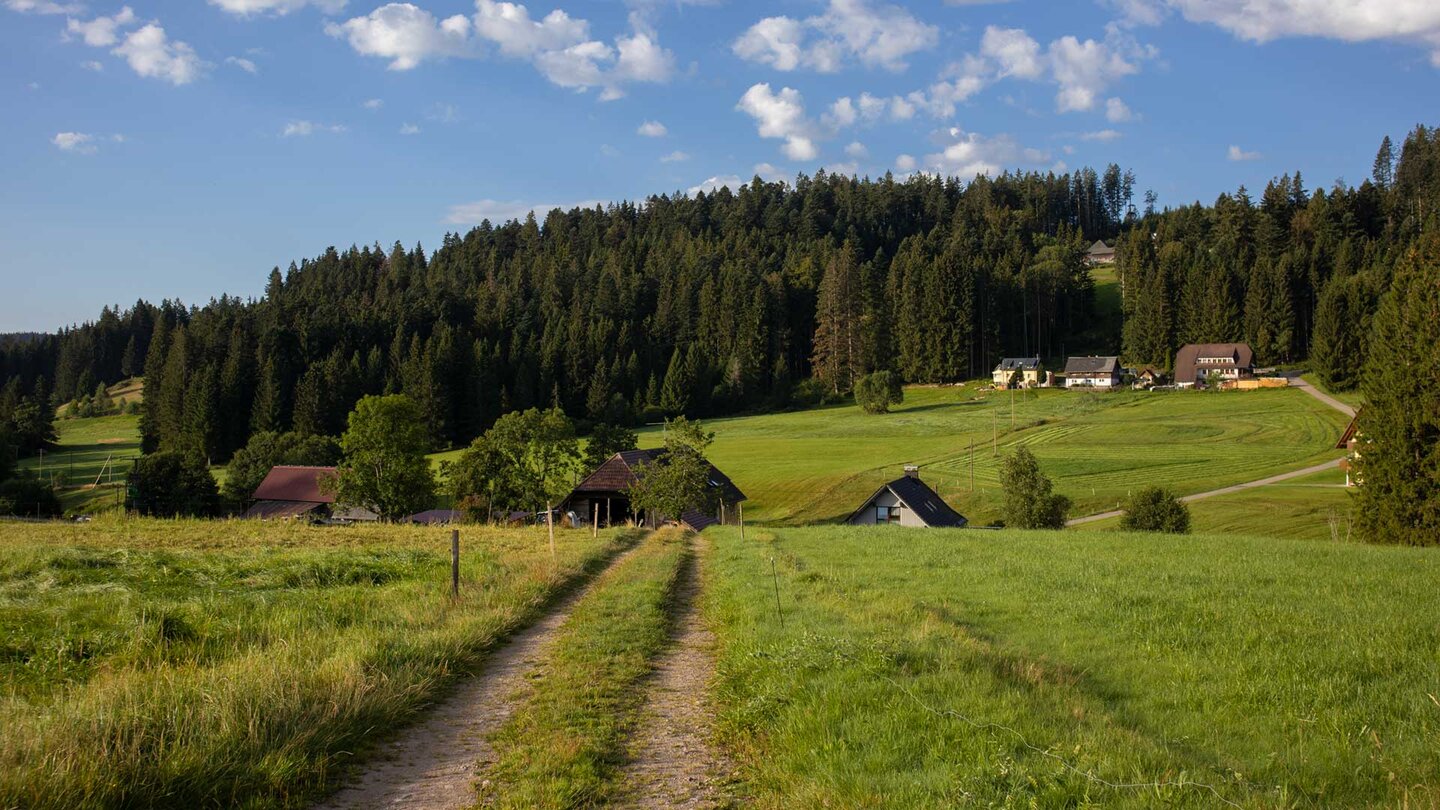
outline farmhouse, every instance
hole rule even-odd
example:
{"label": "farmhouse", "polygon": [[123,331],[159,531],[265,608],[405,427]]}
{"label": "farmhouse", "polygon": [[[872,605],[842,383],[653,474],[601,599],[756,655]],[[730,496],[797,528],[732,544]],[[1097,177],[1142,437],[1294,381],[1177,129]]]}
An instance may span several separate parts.
{"label": "farmhouse", "polygon": [[1162,370],[1154,366],[1146,365],[1137,369],[1134,376],[1137,385],[1143,387],[1149,387],[1165,383],[1166,375]]}
{"label": "farmhouse", "polygon": [[378,521],[378,515],[364,508],[337,505],[333,494],[324,491],[321,480],[335,476],[335,467],[293,466],[274,466],[253,494],[254,503],[244,514],[244,518],[277,519],[302,517],[339,523]]}
{"label": "farmhouse", "polygon": [[[561,511],[574,511],[581,522],[587,525],[598,518],[599,526],[621,525],[631,521],[655,525],[666,518],[660,516],[639,514],[631,508],[629,488],[638,481],[638,470],[649,463],[663,463],[665,450],[660,449],[622,451],[613,455],[579,483],[562,504]],[[715,524],[736,522],[735,506],[747,498],[726,475],[711,464],[709,471],[709,486],[718,497],[719,514],[712,514],[697,508],[688,509],[675,520],[696,532]]]}
{"label": "farmhouse", "polygon": [[1039,356],[1037,356],[1025,358],[1003,358],[992,372],[993,383],[998,388],[1004,389],[1009,387],[1017,371],[1020,375],[1019,387],[1026,388],[1035,387],[1040,384],[1042,371]]}
{"label": "farmhouse", "polygon": [[1086,254],[1086,258],[1089,263],[1093,265],[1114,263],[1116,258],[1116,253],[1114,248],[1108,245],[1103,240],[1098,240],[1091,245]]}
{"label": "farmhouse", "polygon": [[1117,357],[1085,356],[1087,357],[1068,357],[1064,373],[1066,388],[1086,387],[1093,388],[1115,388],[1121,384],[1121,368]]}
{"label": "farmhouse", "polygon": [[1188,344],[1182,347],[1176,355],[1175,368],[1175,383],[1182,388],[1204,385],[1211,376],[1218,375],[1222,380],[1235,380],[1251,377],[1253,373],[1253,352],[1246,343],[1216,343],[1212,344]]}
{"label": "farmhouse", "polygon": [[918,466],[906,466],[904,476],[882,486],[845,521],[851,526],[893,524],[911,527],[964,528],[969,521],[945,503],[935,491],[920,480]]}

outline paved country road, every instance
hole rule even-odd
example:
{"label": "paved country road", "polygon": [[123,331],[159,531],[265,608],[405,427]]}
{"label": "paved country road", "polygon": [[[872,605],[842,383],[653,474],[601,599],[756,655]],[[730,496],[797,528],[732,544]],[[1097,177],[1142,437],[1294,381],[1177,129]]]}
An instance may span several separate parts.
{"label": "paved country road", "polygon": [[[1323,463],[1254,481],[1238,484],[1204,492],[1183,496],[1180,500],[1187,503],[1220,495],[1229,494],[1333,469],[1337,462],[1332,460]],[[1355,416],[1355,409],[1319,390],[1302,379],[1298,375],[1289,377],[1289,385],[1299,389],[1332,408],[1350,417]],[[1107,519],[1119,517],[1124,514],[1124,510],[1112,510],[1069,520],[1066,525],[1071,527]]]}

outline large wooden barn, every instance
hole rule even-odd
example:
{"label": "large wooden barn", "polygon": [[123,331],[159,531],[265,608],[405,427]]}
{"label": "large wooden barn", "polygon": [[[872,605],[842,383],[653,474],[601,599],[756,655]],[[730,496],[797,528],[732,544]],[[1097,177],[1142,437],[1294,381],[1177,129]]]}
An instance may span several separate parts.
{"label": "large wooden barn", "polygon": [[378,515],[365,508],[337,505],[334,496],[321,482],[336,475],[336,467],[282,465],[273,467],[253,494],[254,503],[244,514],[244,518],[269,519],[304,518],[310,520],[334,523],[368,522],[378,520]]}
{"label": "large wooden barn", "polygon": [[664,463],[664,451],[659,448],[616,453],[580,482],[565,500],[561,510],[574,511],[581,522],[588,526],[598,516],[599,526],[623,525],[630,522],[653,525],[672,519],[695,531],[721,523],[737,522],[736,508],[746,497],[729,478],[712,464],[709,469],[709,485],[716,494],[719,507],[715,514],[695,508],[687,510],[680,516],[643,515],[631,507],[629,488],[637,482],[639,469],[650,463]]}

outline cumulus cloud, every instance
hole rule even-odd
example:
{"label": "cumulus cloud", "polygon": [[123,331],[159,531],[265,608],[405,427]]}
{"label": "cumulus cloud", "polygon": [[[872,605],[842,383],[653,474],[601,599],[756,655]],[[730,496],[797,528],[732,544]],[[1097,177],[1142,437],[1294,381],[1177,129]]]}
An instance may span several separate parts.
{"label": "cumulus cloud", "polygon": [[1260,159],[1262,156],[1260,152],[1256,151],[1246,151],[1237,145],[1230,145],[1227,152],[1227,159],[1231,161],[1251,161]]}
{"label": "cumulus cloud", "polygon": [[934,47],[938,41],[939,28],[922,22],[901,6],[872,3],[867,0],[831,0],[822,14],[799,20],[784,16],[769,17],[759,20],[732,43],[732,51],[743,59],[769,65],[784,72],[804,68],[822,72],[837,72],[849,58],[866,66],[896,71],[904,70],[909,55]]}
{"label": "cumulus cloud", "polygon": [[[965,92],[960,101],[995,81],[1010,78],[1032,81],[1048,81],[1057,84],[1056,107],[1059,112],[1084,111],[1094,109],[1101,95],[1115,80],[1139,72],[1138,62],[1156,56],[1153,48],[1142,45],[1118,27],[1110,26],[1103,41],[1066,36],[1053,40],[1045,49],[1023,30],[988,26],[982,37],[980,51],[955,68]],[[1126,120],[1130,110],[1118,98],[1107,101],[1107,115],[1113,121]]]}
{"label": "cumulus cloud", "polygon": [[728,188],[733,191],[749,183],[749,180],[741,180],[739,175],[733,174],[718,174],[713,177],[703,180],[687,189],[685,193],[693,197],[703,191],[708,192],[718,191],[723,188]]}
{"label": "cumulus cloud", "polygon": [[1133,120],[1134,116],[1133,112],[1123,100],[1117,97],[1113,97],[1106,100],[1106,116],[1107,120],[1113,123],[1121,123]]}
{"label": "cumulus cloud", "polygon": [[250,16],[262,14],[284,15],[308,6],[314,6],[326,13],[338,13],[346,6],[346,0],[209,0],[210,4],[216,6],[229,13],[239,16]]}
{"label": "cumulus cloud", "polygon": [[637,133],[643,136],[656,138],[663,137],[669,132],[664,124],[660,122],[652,120],[646,120],[637,129]]}
{"label": "cumulus cloud", "polygon": [[759,137],[783,139],[782,151],[790,160],[804,161],[813,160],[819,153],[815,142],[816,126],[807,116],[801,94],[793,88],[785,87],[778,93],[773,92],[768,83],[759,83],[748,89],[736,107],[756,120]]}
{"label": "cumulus cloud", "polygon": [[131,7],[125,6],[113,16],[98,16],[88,22],[71,18],[67,20],[66,35],[79,35],[86,45],[93,47],[108,47],[113,45],[119,40],[119,31],[133,23],[137,19]]}
{"label": "cumulus cloud", "polygon": [[388,69],[398,71],[413,69],[426,59],[468,55],[473,52],[470,19],[462,15],[455,15],[440,21],[429,12],[409,3],[390,3],[376,9],[366,16],[353,18],[342,23],[330,22],[325,25],[325,32],[333,37],[346,40],[355,51],[361,54],[389,59]]}
{"label": "cumulus cloud", "polygon": [[689,154],[680,150],[675,150],[661,157],[660,161],[664,163],[668,163],[685,161],[691,158]]}
{"label": "cumulus cloud", "polygon": [[92,60],[82,61],[81,66],[85,69],[95,72],[104,72],[104,65],[98,61]]}
{"label": "cumulus cloud", "polygon": [[853,141],[845,147],[845,154],[850,157],[856,159],[863,159],[869,156],[868,150],[864,144],[858,141]]}
{"label": "cumulus cloud", "polygon": [[898,171],[907,173],[914,171],[918,164],[916,158],[908,154],[902,153],[896,156],[895,166]]}
{"label": "cumulus cloud", "polygon": [[362,107],[367,110],[374,111],[380,110],[384,105],[384,100],[377,98],[372,98],[362,102]]}
{"label": "cumulus cloud", "polygon": [[1041,53],[1039,43],[1022,30],[988,26],[982,36],[980,52],[981,56],[996,63],[999,77],[1013,77],[1037,81],[1043,76],[1047,65]]}
{"label": "cumulus cloud", "polygon": [[989,175],[998,174],[1008,166],[1024,165],[1039,165],[1049,161],[1049,154],[1041,150],[1021,146],[1011,136],[1003,134],[991,137],[972,132],[966,132],[957,127],[946,131],[943,135],[948,142],[942,151],[927,155],[925,161],[927,168],[939,174],[956,176],[967,180],[981,174]]}
{"label": "cumulus cloud", "polygon": [[162,79],[178,86],[192,82],[204,72],[207,64],[199,58],[191,46],[184,42],[170,40],[162,27],[155,23],[150,23],[128,34],[123,43],[111,52],[125,59],[137,74],[146,77]]}
{"label": "cumulus cloud", "polygon": [[551,203],[529,203],[515,200],[507,201],[487,199],[452,206],[444,220],[446,224],[477,225],[484,221],[488,221],[495,225],[500,225],[513,220],[522,222],[531,212],[541,221],[551,211],[558,208],[566,211],[578,208],[593,208],[604,203],[597,200],[586,200],[567,204]]}
{"label": "cumulus cloud", "polygon": [[343,133],[348,129],[342,125],[329,125],[319,124],[306,120],[296,120],[287,123],[281,131],[282,137],[305,137],[319,133]]}
{"label": "cumulus cloud", "polygon": [[230,56],[225,59],[225,63],[232,65],[244,71],[253,75],[258,73],[258,69],[255,63],[251,59],[240,57]]}
{"label": "cumulus cloud", "polygon": [[1319,37],[1351,42],[1389,40],[1416,44],[1428,50],[1433,64],[1440,68],[1440,4],[1425,0],[1233,0],[1111,0],[1132,24],[1152,25],[1160,23],[1168,12],[1177,11],[1190,22],[1213,24],[1244,40],[1260,43],[1287,37]]}
{"label": "cumulus cloud", "polygon": [[[674,55],[660,45],[653,32],[639,29],[615,38],[613,46],[590,37],[589,22],[557,9],[536,20],[522,4],[489,0],[476,0],[474,16],[455,15],[442,19],[411,3],[388,3],[365,16],[325,26],[329,35],[345,39],[357,53],[390,59],[390,70],[411,70],[429,58],[480,58],[488,46],[502,57],[527,60],[544,76],[555,85],[580,90],[600,88],[603,101],[623,97],[626,82],[666,82],[674,72]],[[639,25],[641,18],[631,15],[632,27]]]}
{"label": "cumulus cloud", "polygon": [[94,154],[97,150],[95,143],[95,137],[91,134],[75,132],[60,132],[51,138],[51,142],[62,151],[83,154]]}

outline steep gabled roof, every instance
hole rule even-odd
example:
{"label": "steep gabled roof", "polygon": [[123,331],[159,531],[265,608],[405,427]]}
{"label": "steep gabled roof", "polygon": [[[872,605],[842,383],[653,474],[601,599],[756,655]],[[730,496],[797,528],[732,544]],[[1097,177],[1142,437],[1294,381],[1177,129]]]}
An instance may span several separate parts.
{"label": "steep gabled roof", "polygon": [[251,497],[258,501],[285,501],[324,504],[334,503],[334,495],[323,492],[320,483],[323,478],[335,476],[336,471],[335,467],[290,466],[274,466]]}
{"label": "steep gabled roof", "polygon": [[1036,357],[1020,358],[1003,358],[994,370],[998,371],[1033,370],[1039,369],[1040,359],[1037,355]]}
{"label": "steep gabled roof", "polygon": [[1118,357],[1084,356],[1086,357],[1068,357],[1064,374],[1095,373],[1105,373],[1116,374],[1120,371]]}
{"label": "steep gabled roof", "polygon": [[1358,408],[1347,425],[1339,441],[1336,445],[1336,449],[1349,449],[1350,442],[1356,438],[1358,434],[1358,428],[1360,415],[1363,410],[1363,406]]}
{"label": "steep gabled roof", "polygon": [[1115,252],[1114,248],[1108,245],[1102,240],[1096,240],[1090,247],[1087,252],[1090,255],[1113,255]]}
{"label": "steep gabled roof", "polygon": [[904,476],[880,487],[857,509],[850,516],[846,522],[853,519],[863,510],[871,506],[877,497],[887,490],[908,507],[929,527],[942,528],[960,528],[968,525],[968,520],[944,502],[937,493],[917,477]]}
{"label": "steep gabled roof", "polygon": [[1253,367],[1253,352],[1247,343],[1210,343],[1208,344],[1186,344],[1177,352],[1175,364],[1175,382],[1180,383],[1194,383],[1197,377],[1197,362],[1199,358],[1227,357],[1232,359],[1231,363],[1221,365],[1215,364],[1205,364],[1205,369],[1234,368],[1247,369]]}

